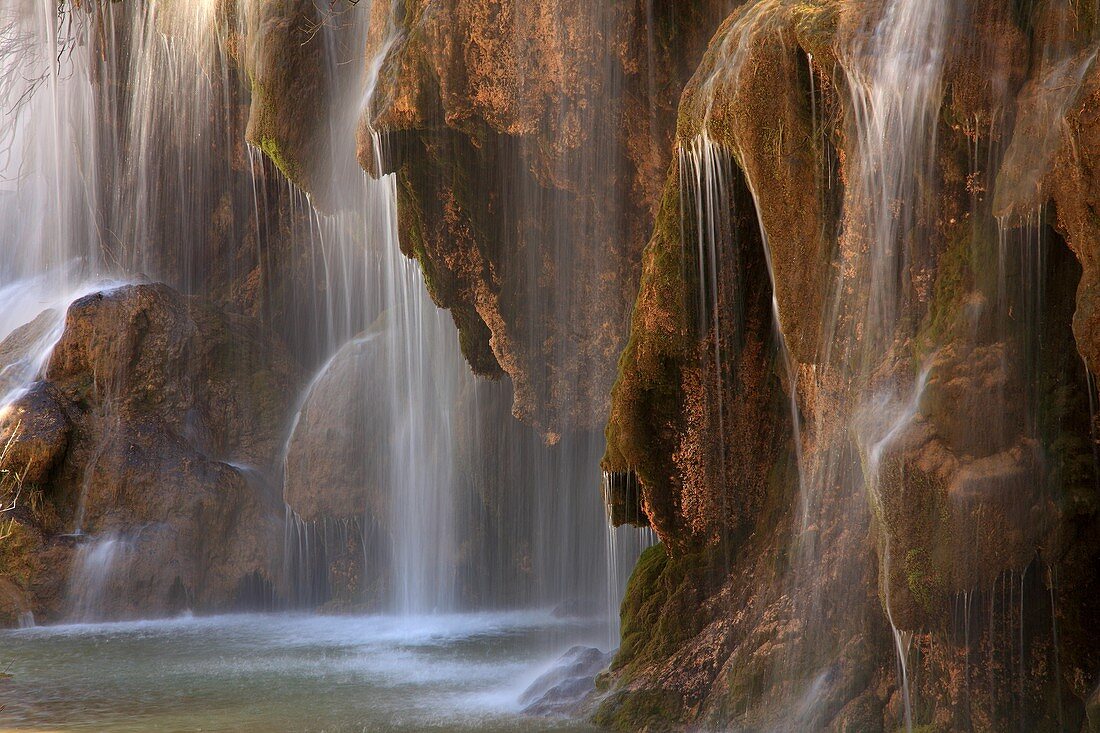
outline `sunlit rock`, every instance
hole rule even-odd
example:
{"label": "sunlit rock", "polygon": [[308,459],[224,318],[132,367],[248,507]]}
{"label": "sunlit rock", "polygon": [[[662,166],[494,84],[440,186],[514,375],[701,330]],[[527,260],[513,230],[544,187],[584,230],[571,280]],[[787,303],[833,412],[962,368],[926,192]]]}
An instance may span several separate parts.
{"label": "sunlit rock", "polygon": [[[15,534],[27,542],[4,542],[11,561],[2,565],[10,580],[27,593],[36,617],[54,619],[75,613],[86,619],[233,607],[254,576],[265,582],[271,602],[280,578],[273,559],[283,517],[281,501],[269,486],[238,466],[253,466],[271,476],[281,448],[280,428],[290,409],[289,394],[299,378],[288,358],[253,321],[218,311],[161,285],[135,285],[93,293],[76,301],[68,310],[64,332],[49,360],[44,379],[12,405],[0,428],[10,445],[3,465],[11,479],[4,487]],[[108,536],[123,552],[96,552]],[[61,558],[43,565],[48,551]],[[57,591],[69,576],[69,593]],[[83,573],[88,582],[71,583]]]}

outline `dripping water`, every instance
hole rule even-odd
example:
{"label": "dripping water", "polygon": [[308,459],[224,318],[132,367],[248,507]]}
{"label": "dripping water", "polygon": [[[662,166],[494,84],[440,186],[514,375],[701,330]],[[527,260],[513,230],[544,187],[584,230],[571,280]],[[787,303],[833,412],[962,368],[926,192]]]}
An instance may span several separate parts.
{"label": "dripping water", "polygon": [[72,621],[87,622],[103,620],[103,611],[110,592],[111,583],[121,571],[120,566],[129,547],[128,539],[113,533],[108,533],[85,541],[77,550],[69,583],[68,594],[70,605],[68,616]]}

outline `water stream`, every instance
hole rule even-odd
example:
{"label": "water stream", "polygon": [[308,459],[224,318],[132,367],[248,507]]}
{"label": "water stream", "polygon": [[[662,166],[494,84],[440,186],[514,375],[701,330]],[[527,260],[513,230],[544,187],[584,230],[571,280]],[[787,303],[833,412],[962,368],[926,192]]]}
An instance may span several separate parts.
{"label": "water stream", "polygon": [[[242,92],[229,62],[222,22],[251,33],[265,29],[262,3],[240,2],[227,22],[213,2],[178,3],[159,0],[107,4],[95,12],[62,11],[50,0],[5,0],[0,10],[0,100],[13,124],[0,134],[0,341],[21,327],[29,331],[21,352],[0,371],[0,410],[40,378],[73,300],[122,280],[162,280],[189,296],[220,292],[226,309],[237,308],[211,264],[223,249],[243,241],[240,268],[269,265],[281,251],[299,255],[308,268],[299,282],[259,284],[266,292],[260,315],[311,373],[298,412],[344,348],[373,334],[385,397],[369,403],[370,420],[388,428],[385,440],[362,438],[361,453],[379,459],[389,513],[304,522],[288,507],[279,588],[262,588],[269,605],[311,609],[331,600],[323,557],[356,537],[383,593],[369,617],[282,616],[202,618],[109,624],[111,601],[140,589],[143,579],[130,575],[128,529],[85,516],[110,517],[110,507],[84,511],[94,470],[87,470],[68,542],[74,547],[67,586],[66,619],[88,625],[36,627],[2,636],[14,684],[3,689],[4,724],[23,729],[122,731],[152,730],[532,730],[533,722],[519,722],[518,696],[564,649],[581,642],[607,649],[618,643],[618,603],[635,558],[653,538],[632,529],[607,527],[599,492],[602,434],[565,435],[554,447],[509,415],[510,385],[478,383],[462,358],[451,317],[431,301],[418,265],[404,256],[398,243],[396,177],[370,178],[355,162],[355,129],[394,37],[384,38],[373,61],[364,57],[371,2],[317,8],[342,15],[322,24],[327,82],[335,95],[327,129],[332,197],[324,208],[280,174],[264,153],[239,139]],[[470,539],[468,525],[481,483],[504,484],[493,536]],[[488,473],[469,459],[486,453],[508,469]],[[247,467],[248,482],[278,485],[266,469]],[[120,418],[108,409],[94,417],[106,436]],[[286,446],[296,439],[298,416],[288,417]],[[547,722],[545,730],[578,727]]]}

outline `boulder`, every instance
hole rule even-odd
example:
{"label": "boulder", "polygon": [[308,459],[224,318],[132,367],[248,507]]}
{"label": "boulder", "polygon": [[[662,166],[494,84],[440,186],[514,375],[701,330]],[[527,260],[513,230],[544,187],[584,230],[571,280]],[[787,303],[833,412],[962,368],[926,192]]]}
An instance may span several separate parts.
{"label": "boulder", "polygon": [[393,428],[388,421],[392,382],[386,338],[379,328],[347,343],[326,365],[307,390],[287,445],[284,494],[287,505],[305,521],[354,519],[369,515],[381,520],[388,515],[389,451],[386,444],[393,439]]}
{"label": "boulder", "polygon": [[519,701],[524,707],[524,714],[536,716],[562,716],[577,715],[584,701],[596,691],[596,676],[608,667],[613,655],[594,648],[577,646],[570,649],[557,660],[552,668],[533,682],[521,696]]}
{"label": "boulder", "polygon": [[62,404],[53,393],[48,383],[38,382],[7,407],[0,423],[0,471],[10,471],[24,483],[38,485],[45,483],[54,469],[62,459],[68,447],[71,430],[71,424]]}
{"label": "boulder", "polygon": [[[275,338],[250,319],[225,313],[159,284],[141,284],[97,292],[77,300],[68,309],[63,333],[48,361],[43,380],[31,386],[0,418],[0,434],[10,443],[4,466],[18,478],[25,497],[11,516],[21,542],[6,544],[0,575],[26,593],[38,618],[55,621],[72,611],[75,597],[98,598],[94,608],[81,609],[81,617],[110,618],[155,615],[189,608],[213,610],[235,607],[244,592],[259,582],[272,597],[280,580],[276,563],[283,522],[281,498],[261,476],[273,475],[282,447],[281,432],[299,381],[298,371]],[[108,554],[87,549],[106,546],[104,538],[113,538],[128,551]],[[100,572],[86,572],[93,557]]]}

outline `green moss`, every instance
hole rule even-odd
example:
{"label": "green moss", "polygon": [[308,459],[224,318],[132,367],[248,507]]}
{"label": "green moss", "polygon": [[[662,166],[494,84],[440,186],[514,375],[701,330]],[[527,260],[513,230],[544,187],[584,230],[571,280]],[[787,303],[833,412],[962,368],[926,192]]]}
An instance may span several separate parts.
{"label": "green moss", "polygon": [[261,137],[258,142],[259,147],[284,175],[289,180],[300,186],[302,182],[302,168],[300,164],[284,152],[275,138],[271,137]]}
{"label": "green moss", "polygon": [[996,265],[989,267],[988,262],[991,255],[988,238],[980,236],[974,227],[960,226],[936,262],[936,276],[932,297],[925,316],[913,343],[913,367],[919,369],[931,353],[958,334],[965,300],[977,285],[975,273],[997,273]]}
{"label": "green moss", "polygon": [[[890,573],[880,579],[880,598],[884,609],[889,596],[895,617],[901,610],[910,609],[918,613],[918,618],[905,617],[904,623],[924,623],[940,617],[947,611],[947,580],[957,560],[952,553],[956,545],[952,539],[951,503],[946,496],[946,488],[942,482],[911,465],[904,466],[898,461],[891,461],[882,469],[878,484],[885,503],[871,502],[883,535],[879,538],[890,550],[890,555],[896,558],[894,566],[881,568]],[[914,506],[922,507],[920,512],[911,511]],[[915,607],[905,601],[908,595]]]}
{"label": "green moss", "polygon": [[619,360],[617,380],[612,393],[612,410],[606,431],[608,447],[603,463],[604,469],[610,471],[634,471],[645,487],[661,492],[673,474],[669,441],[674,433],[670,428],[679,422],[682,406],[681,370],[690,348],[690,324],[687,305],[689,288],[681,240],[681,220],[678,169],[673,164],[652,239],[643,254],[644,264],[638,300],[635,306],[629,340]]}
{"label": "green moss", "polygon": [[917,601],[926,611],[931,612],[934,608],[934,601],[938,593],[938,584],[933,572],[933,568],[927,550],[920,548],[908,550],[905,557],[905,568],[907,583],[910,592]]}
{"label": "green moss", "polygon": [[398,175],[398,221],[401,246],[406,256],[416,260],[420,266],[426,287],[434,302],[441,307],[446,307],[443,297],[444,293],[433,262],[427,253],[425,237],[424,216],[407,168],[403,168]]}
{"label": "green moss", "polygon": [[692,713],[685,709],[681,690],[662,690],[651,676],[654,669],[663,667],[691,639],[696,638],[713,619],[706,609],[706,602],[729,577],[728,557],[720,544],[690,553],[670,554],[662,543],[642,553],[630,579],[621,609],[622,636],[620,649],[612,663],[609,674],[600,681],[601,691],[608,693],[594,717],[596,724],[619,730],[664,730],[688,721]]}
{"label": "green moss", "polygon": [[1097,490],[1096,468],[1088,391],[1090,386],[1070,325],[1078,305],[1076,295],[1081,276],[1081,266],[1063,245],[1051,242],[1047,275],[1043,288],[1047,294],[1046,309],[1036,327],[1037,371],[1034,377],[1036,423],[1047,460],[1047,482],[1051,492],[1063,505],[1064,511],[1085,515],[1100,513],[1100,494]]}
{"label": "green moss", "polygon": [[695,636],[707,622],[701,604],[726,576],[725,556],[721,547],[717,545],[691,552],[673,555],[669,554],[664,544],[658,544],[642,554],[631,576],[621,609],[621,647],[611,666],[612,671],[618,673],[620,682],[631,679],[642,669],[652,663],[666,659],[677,651],[685,641]]}
{"label": "green moss", "polygon": [[612,666],[613,670],[622,668],[642,652],[651,639],[649,626],[652,619],[646,612],[652,600],[663,595],[658,583],[668,564],[668,557],[664,544],[658,544],[643,552],[631,575],[620,611],[621,626],[622,632],[620,649]]}
{"label": "green moss", "polygon": [[[493,379],[500,378],[504,374],[489,345],[491,332],[476,309],[460,292],[461,283],[444,263],[440,266],[429,251],[428,226],[429,217],[425,214],[424,201],[430,198],[434,204],[439,204],[440,192],[433,188],[418,191],[417,182],[410,167],[404,166],[398,173],[398,222],[402,252],[418,263],[429,295],[438,306],[449,310],[458,332],[459,344],[464,357],[476,374]],[[430,180],[450,180],[458,205],[466,212],[475,211],[464,202],[469,197],[466,165],[460,160],[435,152],[436,147],[429,145],[423,158]],[[471,221],[469,233],[476,246],[484,246],[485,237]],[[441,213],[437,213],[440,220],[445,216]]]}
{"label": "green moss", "polygon": [[250,124],[249,138],[274,164],[287,179],[299,186],[303,186],[303,170],[301,164],[285,148],[271,131],[274,127],[273,121],[275,117],[274,101],[265,88],[250,71],[247,76],[252,99],[254,117]]}
{"label": "green moss", "polygon": [[644,730],[652,732],[674,730],[674,721],[680,719],[683,714],[684,701],[682,695],[671,690],[643,689],[613,694],[600,705],[593,717],[593,722],[602,727],[620,731],[635,731]]}

